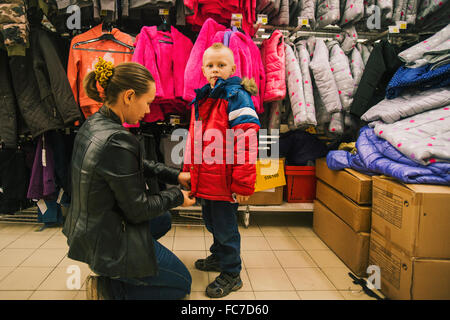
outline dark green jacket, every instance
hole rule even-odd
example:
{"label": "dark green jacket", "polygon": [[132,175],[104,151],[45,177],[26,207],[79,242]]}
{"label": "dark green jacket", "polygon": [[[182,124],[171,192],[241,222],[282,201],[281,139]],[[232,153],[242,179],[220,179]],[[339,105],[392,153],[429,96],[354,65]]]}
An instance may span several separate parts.
{"label": "dark green jacket", "polygon": [[177,184],[179,170],[169,168],[162,164],[143,160],[143,148],[137,137],[125,129],[116,115],[104,106],[99,111],[87,119],[78,132],[74,143],[71,172],[72,182],[72,190],[71,203],[62,233],[66,235],[69,247],[68,257],[74,260],[85,262],[94,272],[112,277],[139,278],[156,275],[158,268],[149,224],[150,220],[183,203],[184,199],[181,189],[173,188],[151,196],[146,190],[144,176],[152,176],[171,184]]}

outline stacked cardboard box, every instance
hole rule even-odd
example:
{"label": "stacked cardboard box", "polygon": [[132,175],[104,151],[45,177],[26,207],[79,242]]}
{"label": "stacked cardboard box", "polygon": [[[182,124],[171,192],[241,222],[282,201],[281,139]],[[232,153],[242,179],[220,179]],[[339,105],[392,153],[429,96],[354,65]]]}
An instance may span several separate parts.
{"label": "stacked cardboard box", "polygon": [[316,175],[317,179],[316,200],[314,204],[313,227],[315,232],[340,259],[358,276],[366,277],[368,261],[371,219],[372,183],[371,177],[350,169],[335,171],[329,169],[324,158],[316,160]]}
{"label": "stacked cardboard box", "polygon": [[247,201],[239,203],[241,205],[279,205],[283,203],[283,195],[284,185],[286,185],[286,180],[284,172],[284,158],[270,158],[266,159],[258,159],[256,165],[256,173],[255,192]]}
{"label": "stacked cardboard box", "polygon": [[369,258],[369,264],[380,266],[381,275],[381,292],[390,299],[450,299],[450,187],[444,186],[409,184],[403,184],[391,178],[383,177],[373,177],[373,192],[371,236]]}

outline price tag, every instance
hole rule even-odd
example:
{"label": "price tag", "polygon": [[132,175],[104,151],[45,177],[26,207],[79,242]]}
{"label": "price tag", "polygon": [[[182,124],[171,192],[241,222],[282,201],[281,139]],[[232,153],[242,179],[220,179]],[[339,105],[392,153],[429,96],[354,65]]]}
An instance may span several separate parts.
{"label": "price tag", "polygon": [[397,21],[397,26],[400,28],[398,29],[405,30],[407,29],[407,22],[405,21]]}
{"label": "price tag", "polygon": [[266,39],[270,38],[270,35],[268,34],[262,34],[261,37],[262,39]]}
{"label": "price tag", "polygon": [[59,204],[61,203],[62,195],[63,197],[64,192],[63,188],[60,188],[59,194],[56,202]]}
{"label": "price tag", "polygon": [[260,24],[266,25],[268,22],[268,16],[264,14],[258,14],[257,19],[257,23]]}
{"label": "price tag", "polygon": [[232,20],[231,23],[232,28],[233,26],[239,28],[241,27],[241,21],[239,20]]}
{"label": "price tag", "polygon": [[175,125],[180,124],[181,121],[179,116],[173,115],[171,115],[170,118],[170,124]]}
{"label": "price tag", "polygon": [[308,127],[305,131],[312,134],[317,134],[316,128],[313,126],[309,126],[311,127]]}
{"label": "price tag", "polygon": [[298,17],[298,26],[309,26],[309,19],[301,17]]}
{"label": "price tag", "polygon": [[243,17],[241,13],[233,13],[232,16],[232,20],[242,20]]}
{"label": "price tag", "polygon": [[399,33],[400,31],[399,32],[399,27],[397,26],[389,26],[389,33]]}
{"label": "price tag", "polygon": [[169,9],[159,9],[159,15],[169,15]]}
{"label": "price tag", "polygon": [[242,19],[242,14],[240,13],[233,13],[232,15],[231,22],[231,26],[236,26],[234,27],[240,28],[242,24],[241,25]]}
{"label": "price tag", "polygon": [[43,216],[47,210],[47,207],[45,201],[42,199],[40,199],[37,203],[37,205],[42,214]]}

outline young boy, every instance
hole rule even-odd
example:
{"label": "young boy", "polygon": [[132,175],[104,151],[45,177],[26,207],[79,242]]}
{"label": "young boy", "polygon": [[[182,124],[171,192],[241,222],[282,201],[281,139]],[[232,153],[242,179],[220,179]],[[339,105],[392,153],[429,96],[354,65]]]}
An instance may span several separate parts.
{"label": "young boy", "polygon": [[[204,259],[197,260],[195,264],[196,268],[203,271],[216,271],[221,273],[206,289],[206,293],[209,297],[218,298],[228,295],[231,291],[239,290],[242,286],[240,275],[241,268],[240,249],[240,237],[237,221],[238,203],[247,200],[254,192],[256,173],[255,165],[257,154],[257,132],[261,126],[250,95],[258,93],[254,80],[231,77],[236,68],[232,51],[221,43],[215,43],[204,52],[202,70],[209,83],[196,91],[196,97],[193,102],[192,114],[183,170],[191,173],[191,195],[200,199],[202,206],[202,214],[207,230],[212,233],[214,242],[210,248],[211,255]],[[234,134],[230,136],[230,128]]]}

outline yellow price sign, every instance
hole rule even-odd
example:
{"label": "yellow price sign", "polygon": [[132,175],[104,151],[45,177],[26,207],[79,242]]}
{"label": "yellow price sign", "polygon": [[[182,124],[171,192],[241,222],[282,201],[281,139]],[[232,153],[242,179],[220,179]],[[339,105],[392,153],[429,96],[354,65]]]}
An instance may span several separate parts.
{"label": "yellow price sign", "polygon": [[159,15],[169,15],[169,9],[159,9]]}
{"label": "yellow price sign", "polygon": [[397,26],[389,26],[389,33],[399,33],[400,31],[399,32],[399,27]]}
{"label": "yellow price sign", "polygon": [[268,19],[267,15],[263,14],[258,14],[258,17],[257,22],[262,24],[265,25],[268,23]]}

